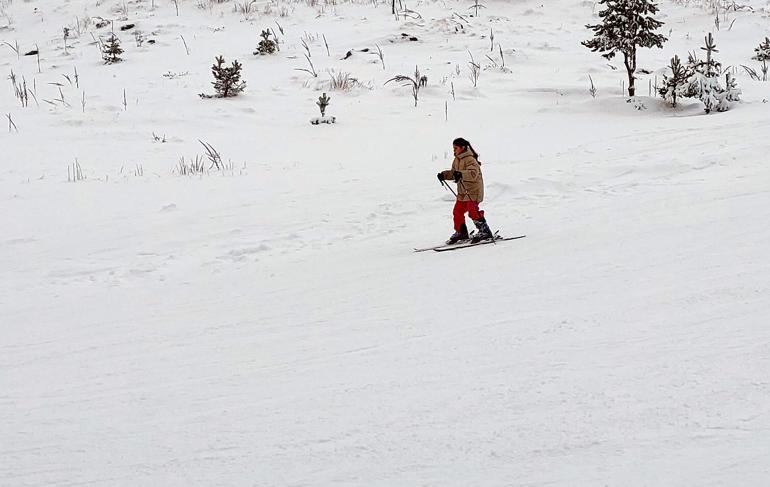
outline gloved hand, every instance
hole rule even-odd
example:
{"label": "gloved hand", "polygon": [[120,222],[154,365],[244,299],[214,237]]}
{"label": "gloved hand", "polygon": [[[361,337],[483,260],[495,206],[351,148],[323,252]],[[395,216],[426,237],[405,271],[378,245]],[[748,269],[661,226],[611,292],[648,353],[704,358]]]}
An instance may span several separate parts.
{"label": "gloved hand", "polygon": [[442,171],[441,173],[440,171],[437,175],[438,180],[441,182],[443,182],[444,179]]}
{"label": "gloved hand", "polygon": [[459,171],[454,171],[453,173],[454,181],[457,183],[461,181],[462,179],[462,173]]}

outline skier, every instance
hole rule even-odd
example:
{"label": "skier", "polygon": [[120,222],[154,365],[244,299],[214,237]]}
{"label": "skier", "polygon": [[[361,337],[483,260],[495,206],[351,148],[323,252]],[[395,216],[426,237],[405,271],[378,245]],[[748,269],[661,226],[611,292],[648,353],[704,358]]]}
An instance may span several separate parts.
{"label": "skier", "polygon": [[477,228],[477,232],[471,240],[473,244],[493,237],[484,215],[484,211],[479,209],[479,203],[483,202],[484,190],[483,179],[477,154],[469,142],[462,138],[457,138],[453,142],[454,159],[450,170],[446,170],[438,173],[437,177],[442,184],[447,180],[453,180],[457,185],[457,198],[453,210],[454,232],[446,242],[450,245],[469,239],[469,235],[465,220],[465,214],[468,213]]}

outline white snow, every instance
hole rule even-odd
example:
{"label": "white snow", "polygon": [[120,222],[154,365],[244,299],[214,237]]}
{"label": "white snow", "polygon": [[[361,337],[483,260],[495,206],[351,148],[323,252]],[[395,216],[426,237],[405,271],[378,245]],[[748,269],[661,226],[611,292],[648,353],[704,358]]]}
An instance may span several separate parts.
{"label": "white snow", "polygon": [[[743,100],[727,112],[707,115],[693,99],[674,109],[647,94],[656,75],[640,75],[634,104],[621,94],[622,59],[606,60],[580,45],[597,19],[595,2],[487,1],[478,18],[470,16],[470,1],[408,2],[423,18],[396,20],[384,2],[259,2],[249,19],[226,2],[173,1],[0,0],[0,429],[0,486],[213,486],[758,486],[770,484],[770,228],[770,83],[752,81],[740,65],[755,66],[754,49],[770,32],[770,2],[752,0],[753,11],[730,12],[717,31],[712,12],[691,2],[660,2],[665,48],[640,52],[639,67],[660,74],[675,53],[684,59],[712,31],[723,66],[734,66]],[[451,163],[451,140],[465,136],[481,155],[488,199],[482,204],[492,228],[525,239],[444,253],[413,253],[411,249],[441,242],[451,234],[452,197],[434,177]],[[104,66],[94,41],[110,31],[89,26],[63,46],[62,29],[88,16],[111,19],[123,44],[125,62]],[[242,63],[246,92],[233,99],[200,99],[198,93],[213,93],[210,67],[219,54]],[[217,148],[228,168],[181,177],[174,168],[206,153],[199,140]],[[386,80],[416,67],[430,79],[415,108],[410,89]],[[261,30],[275,28],[282,50],[273,56],[253,56]],[[330,91],[328,70],[349,73],[361,83],[350,92]],[[37,91],[25,109],[14,96],[10,71]],[[322,91],[333,99],[326,113],[336,124],[311,125]],[[484,69],[474,90],[468,75],[469,51]],[[155,43],[136,46],[132,32],[118,29],[129,22]],[[319,78],[305,73],[304,38]],[[85,179],[67,182],[77,160]],[[41,59],[24,55],[38,45]],[[599,92],[591,98],[589,73]]]}

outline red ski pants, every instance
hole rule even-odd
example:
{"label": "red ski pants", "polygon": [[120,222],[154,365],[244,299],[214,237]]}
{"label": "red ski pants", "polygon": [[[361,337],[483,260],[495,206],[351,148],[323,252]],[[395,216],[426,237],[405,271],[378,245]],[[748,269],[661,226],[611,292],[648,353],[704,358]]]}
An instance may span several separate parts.
{"label": "red ski pants", "polygon": [[463,201],[457,200],[454,206],[453,213],[454,227],[455,231],[459,231],[465,222],[465,215],[467,212],[474,221],[484,218],[484,211],[479,209],[478,202],[474,201]]}

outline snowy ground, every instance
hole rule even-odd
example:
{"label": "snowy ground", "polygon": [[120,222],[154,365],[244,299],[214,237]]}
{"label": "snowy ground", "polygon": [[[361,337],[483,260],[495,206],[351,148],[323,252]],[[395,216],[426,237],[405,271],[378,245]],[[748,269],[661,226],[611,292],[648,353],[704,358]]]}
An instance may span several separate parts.
{"label": "snowy ground", "polygon": [[[470,1],[410,2],[423,19],[393,19],[389,5],[363,2],[310,6],[305,2],[259,4],[249,18],[225,3],[171,1],[0,1],[0,73],[34,83],[38,98],[22,109],[9,80],[0,84],[0,410],[0,485],[226,486],[757,486],[770,484],[770,259],[770,165],[770,86],[736,71],[745,100],[726,113],[707,115],[692,101],[675,110],[648,96],[649,85],[672,56],[700,48],[705,33],[713,31],[723,65],[750,65],[754,47],[770,32],[770,1],[754,0],[754,11],[729,12],[717,31],[712,12],[693,1],[661,3],[665,49],[641,52],[640,66],[654,73],[638,80],[638,110],[621,95],[622,62],[608,62],[578,44],[590,36],[583,24],[596,21],[594,2],[487,1],[478,19],[468,15]],[[443,254],[413,253],[410,249],[440,242],[450,234],[452,197],[434,179],[451,162],[451,140],[459,135],[471,140],[483,160],[489,222],[505,235],[526,234],[526,239]],[[94,41],[109,31],[89,26],[63,46],[62,29],[88,17],[113,18],[125,50],[123,63],[105,67]],[[200,100],[197,93],[212,93],[210,67],[218,54],[242,62],[246,93],[229,100]],[[212,144],[232,167],[198,176],[181,176],[174,171],[180,158],[204,154],[199,139]],[[416,64],[430,78],[416,109],[408,88],[384,81],[398,74],[411,74]],[[284,28],[280,54],[253,57],[261,29],[278,27]],[[310,126],[321,91],[329,92],[335,125]],[[364,85],[348,92],[330,91],[328,69],[350,73]],[[475,89],[468,78],[469,51],[485,68]],[[137,47],[127,22],[156,42]],[[499,50],[490,53],[490,27],[510,69],[502,71]],[[304,38],[319,78],[305,73]],[[86,179],[67,182],[76,159]],[[588,73],[597,85],[597,99],[588,94]],[[372,50],[384,51],[385,70]],[[37,45],[41,57],[22,56]]]}

